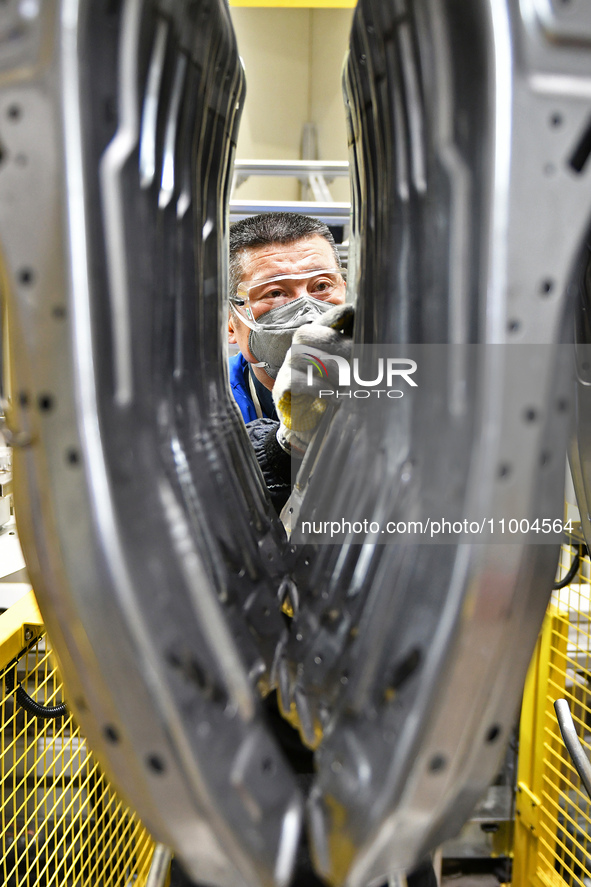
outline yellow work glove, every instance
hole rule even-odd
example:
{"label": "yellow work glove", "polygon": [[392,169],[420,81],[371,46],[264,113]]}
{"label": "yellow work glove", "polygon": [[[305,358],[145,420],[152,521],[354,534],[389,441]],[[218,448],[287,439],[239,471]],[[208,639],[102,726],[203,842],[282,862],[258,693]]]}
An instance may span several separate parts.
{"label": "yellow work glove", "polygon": [[[303,325],[295,333],[289,350],[277,376],[273,390],[273,397],[280,423],[276,438],[283,449],[296,455],[303,455],[315,432],[326,409],[328,400],[320,398],[320,390],[328,388],[336,389],[338,385],[338,375],[335,361],[325,359],[334,356],[350,359],[354,310],[351,305],[339,305],[328,311],[317,321]],[[315,367],[319,364],[318,357],[328,373],[328,378]]]}

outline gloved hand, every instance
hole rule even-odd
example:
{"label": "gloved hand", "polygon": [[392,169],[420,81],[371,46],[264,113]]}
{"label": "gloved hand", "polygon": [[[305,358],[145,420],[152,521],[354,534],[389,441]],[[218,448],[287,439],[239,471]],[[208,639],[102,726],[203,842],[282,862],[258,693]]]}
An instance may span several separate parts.
{"label": "gloved hand", "polygon": [[[319,320],[302,326],[295,333],[289,350],[277,376],[273,390],[273,397],[280,423],[276,439],[285,451],[300,455],[304,454],[326,409],[329,400],[320,398],[321,389],[338,389],[338,369],[335,361],[327,358],[334,356],[349,359],[351,353],[354,310],[352,305],[338,305],[326,312]],[[309,367],[312,367],[312,384],[310,385]]]}

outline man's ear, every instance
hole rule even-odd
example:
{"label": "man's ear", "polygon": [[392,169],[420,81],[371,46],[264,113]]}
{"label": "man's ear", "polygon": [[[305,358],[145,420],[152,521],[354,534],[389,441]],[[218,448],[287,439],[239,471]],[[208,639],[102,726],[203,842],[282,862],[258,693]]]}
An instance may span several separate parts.
{"label": "man's ear", "polygon": [[228,327],[228,340],[229,344],[237,344],[237,340],[236,335],[234,324],[234,319],[231,312],[229,312]]}

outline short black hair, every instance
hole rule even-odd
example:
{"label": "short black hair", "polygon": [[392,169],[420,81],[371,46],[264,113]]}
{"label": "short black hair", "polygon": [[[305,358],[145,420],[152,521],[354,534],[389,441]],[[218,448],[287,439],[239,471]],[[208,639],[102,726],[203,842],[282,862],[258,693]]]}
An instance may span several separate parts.
{"label": "short black hair", "polygon": [[242,258],[244,251],[254,247],[276,244],[289,244],[316,235],[324,237],[332,247],[337,267],[341,267],[340,259],[333,235],[327,225],[319,220],[299,213],[279,212],[270,212],[248,217],[231,225],[229,237],[229,276],[230,298],[234,298],[242,273]]}

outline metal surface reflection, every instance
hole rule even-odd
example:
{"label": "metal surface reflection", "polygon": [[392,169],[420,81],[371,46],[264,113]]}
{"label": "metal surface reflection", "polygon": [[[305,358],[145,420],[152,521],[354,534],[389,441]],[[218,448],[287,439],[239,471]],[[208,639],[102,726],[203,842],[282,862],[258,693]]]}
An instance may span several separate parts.
{"label": "metal surface reflection", "polygon": [[[316,752],[316,776],[307,809],[317,871],[332,883],[360,887],[398,877],[458,828],[494,775],[518,705],[524,676],[550,592],[558,553],[556,546],[490,543],[289,545],[270,502],[227,383],[223,330],[227,318],[226,241],[230,173],[245,83],[226,4],[215,2],[49,0],[22,17],[18,3],[0,8],[0,235],[11,340],[14,469],[19,528],[27,564],[65,679],[70,704],[110,775],[158,841],[172,848],[194,880],[224,887],[288,884],[299,839],[304,799],[263,714],[260,697],[277,687],[281,706]],[[589,140],[591,12],[541,1],[359,0],[344,77],[353,171],[352,241],[348,275],[357,296],[355,346],[446,346],[441,387],[389,413],[373,403],[333,411],[311,447],[300,480],[298,510],[323,502],[383,522],[430,510],[457,519],[562,513],[565,441],[573,386],[559,346],[569,341],[573,298],[587,264],[583,246],[590,225]],[[586,418],[579,418],[580,478],[586,464]],[[296,610],[290,623],[280,611],[284,599]]]}

